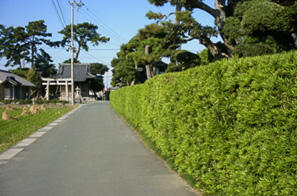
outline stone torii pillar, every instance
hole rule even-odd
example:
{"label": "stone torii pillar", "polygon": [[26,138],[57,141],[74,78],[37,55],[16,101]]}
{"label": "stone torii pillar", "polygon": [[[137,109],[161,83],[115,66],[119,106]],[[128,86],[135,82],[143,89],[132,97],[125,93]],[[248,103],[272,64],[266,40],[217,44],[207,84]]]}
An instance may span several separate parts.
{"label": "stone torii pillar", "polygon": [[49,94],[50,82],[51,81],[47,80],[46,91],[46,100],[49,100]]}

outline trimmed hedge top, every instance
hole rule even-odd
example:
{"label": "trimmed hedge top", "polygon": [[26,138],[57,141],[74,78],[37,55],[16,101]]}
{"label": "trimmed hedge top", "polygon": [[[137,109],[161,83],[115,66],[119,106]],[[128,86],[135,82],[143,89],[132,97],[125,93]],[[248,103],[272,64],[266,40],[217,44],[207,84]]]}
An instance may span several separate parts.
{"label": "trimmed hedge top", "polygon": [[182,72],[159,75],[152,79],[148,80],[145,84],[122,88],[111,93],[111,105],[137,130],[149,141],[153,144],[160,155],[171,163],[173,168],[192,182],[194,186],[206,195],[297,195],[297,51],[288,53],[266,56],[225,60],[213,63],[207,66],[198,67]]}

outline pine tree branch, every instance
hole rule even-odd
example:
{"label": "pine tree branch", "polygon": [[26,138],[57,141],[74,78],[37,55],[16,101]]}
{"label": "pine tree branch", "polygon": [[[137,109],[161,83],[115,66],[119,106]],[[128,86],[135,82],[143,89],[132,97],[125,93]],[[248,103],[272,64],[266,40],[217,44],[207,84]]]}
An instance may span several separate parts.
{"label": "pine tree branch", "polygon": [[219,16],[220,14],[220,12],[216,9],[211,8],[211,7],[204,3],[199,1],[193,1],[191,5],[192,10],[193,8],[197,8],[202,10],[208,13],[214,17],[215,18]]}

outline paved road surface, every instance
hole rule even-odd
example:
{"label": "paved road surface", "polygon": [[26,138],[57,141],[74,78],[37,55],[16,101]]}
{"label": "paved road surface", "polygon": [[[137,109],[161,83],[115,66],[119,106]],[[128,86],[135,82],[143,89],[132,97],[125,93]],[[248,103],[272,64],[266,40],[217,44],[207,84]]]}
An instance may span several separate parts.
{"label": "paved road surface", "polygon": [[[136,134],[124,123],[110,107],[108,102],[103,102],[81,106],[73,113],[64,116],[48,126],[40,130],[5,153],[0,155],[0,195],[3,196],[192,196],[199,195],[189,188],[184,181],[179,178],[176,174],[172,173],[164,163],[148,149],[144,145],[138,138]],[[10,155],[16,152],[15,155]]]}

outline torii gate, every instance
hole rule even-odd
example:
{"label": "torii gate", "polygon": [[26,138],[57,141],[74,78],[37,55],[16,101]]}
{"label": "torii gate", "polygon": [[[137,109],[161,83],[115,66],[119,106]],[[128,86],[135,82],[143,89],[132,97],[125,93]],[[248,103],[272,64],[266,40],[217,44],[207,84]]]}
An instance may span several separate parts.
{"label": "torii gate", "polygon": [[[69,85],[71,85],[71,78],[63,78],[59,79],[49,78],[45,78],[41,77],[42,81],[43,81],[42,84],[43,85],[47,86],[46,87],[46,94],[45,96],[46,100],[49,100],[49,87],[52,86],[60,86],[65,85],[66,93],[65,100],[68,101],[69,101]],[[71,92],[71,87],[70,90]]]}

